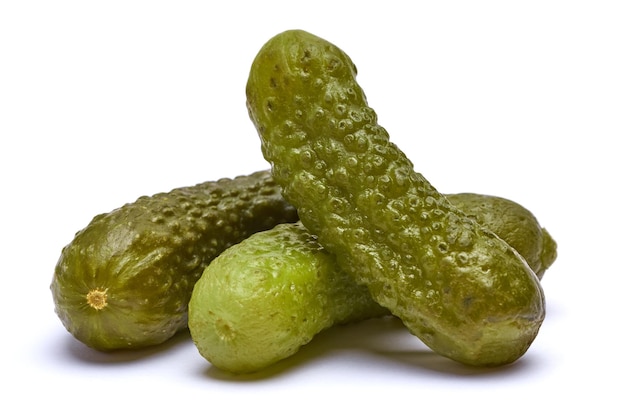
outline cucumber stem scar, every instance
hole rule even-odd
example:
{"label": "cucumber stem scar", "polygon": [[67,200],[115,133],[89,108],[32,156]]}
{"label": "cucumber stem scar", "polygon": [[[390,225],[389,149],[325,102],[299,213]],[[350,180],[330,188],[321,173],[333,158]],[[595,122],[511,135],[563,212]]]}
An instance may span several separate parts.
{"label": "cucumber stem scar", "polygon": [[87,302],[91,307],[97,310],[100,310],[107,306],[107,293],[108,289],[94,289],[89,291],[89,292],[86,296]]}

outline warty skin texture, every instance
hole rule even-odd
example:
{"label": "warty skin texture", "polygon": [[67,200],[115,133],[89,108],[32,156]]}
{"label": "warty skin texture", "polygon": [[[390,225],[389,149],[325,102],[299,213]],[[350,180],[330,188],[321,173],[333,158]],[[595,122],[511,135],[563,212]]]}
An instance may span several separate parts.
{"label": "warty skin texture", "polygon": [[297,208],[301,221],[338,260],[341,267],[355,279],[367,285],[374,299],[401,319],[408,328],[435,352],[462,363],[481,366],[503,365],[517,360],[526,352],[537,334],[545,316],[545,299],[538,279],[522,257],[499,237],[458,210],[421,175],[402,151],[390,141],[386,130],[377,123],[376,113],[368,105],[363,91],[356,81],[356,67],[348,56],[336,46],[305,31],[291,30],[276,35],[261,48],[252,65],[246,89],[248,110],[260,136],[264,156],[271,163],[274,177],[282,187],[285,198]]}
{"label": "warty skin texture", "polygon": [[456,207],[462,211],[469,217],[475,220],[496,234],[516,250],[527,262],[538,278],[542,279],[546,271],[555,261],[557,257],[557,244],[546,228],[541,225],[533,213],[525,207],[511,200],[502,197],[466,192],[467,193],[446,194],[447,199]]}

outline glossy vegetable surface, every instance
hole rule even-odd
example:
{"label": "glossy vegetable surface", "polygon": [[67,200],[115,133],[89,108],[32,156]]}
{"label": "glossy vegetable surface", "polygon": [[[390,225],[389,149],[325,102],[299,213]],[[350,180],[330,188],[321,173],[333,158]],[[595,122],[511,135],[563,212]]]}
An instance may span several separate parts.
{"label": "glossy vegetable surface", "polygon": [[193,286],[211,260],[225,249],[256,232],[268,229],[279,223],[297,221],[297,215],[293,207],[286,203],[268,171],[261,171],[250,175],[199,184],[141,198],[109,213],[96,216],[62,251],[55,269],[51,289],[57,314],[68,331],[88,346],[101,350],[143,347],[162,343],[187,326],[187,309]]}
{"label": "glossy vegetable surface", "polygon": [[[356,81],[356,68],[350,58],[338,47],[306,31],[290,30],[273,37],[261,48],[252,65],[246,89],[248,110],[261,138],[263,154],[271,162],[275,179],[282,187],[285,198],[297,208],[301,221],[337,259],[341,267],[352,277],[368,287],[374,299],[401,319],[410,330],[437,353],[466,364],[492,366],[513,362],[525,353],[537,335],[545,315],[545,300],[538,278],[522,257],[499,237],[457,209],[420,174],[415,172],[411,161],[391,142],[385,129],[378,124],[376,113],[368,105],[363,91]],[[431,155],[443,162],[446,155]]]}

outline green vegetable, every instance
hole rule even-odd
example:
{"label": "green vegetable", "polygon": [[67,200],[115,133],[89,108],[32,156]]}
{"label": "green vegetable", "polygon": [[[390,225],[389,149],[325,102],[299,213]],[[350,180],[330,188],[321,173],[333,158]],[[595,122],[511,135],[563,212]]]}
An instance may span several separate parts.
{"label": "green vegetable", "polygon": [[187,326],[187,309],[193,286],[211,260],[228,247],[259,231],[268,229],[279,223],[297,221],[297,215],[293,207],[286,203],[268,170],[249,175],[175,189],[170,192],[141,198],[107,214],[98,215],[63,249],[55,269],[51,289],[57,314],[67,330],[83,343],[98,350],[141,347],[159,344]]}
{"label": "green vegetable", "polygon": [[[328,327],[385,315],[390,313],[372,299],[366,287],[357,283],[341,271],[332,255],[321,247],[314,236],[299,222],[279,225],[270,230],[257,233],[226,250],[209,264],[194,288],[189,306],[189,329],[199,352],[216,367],[234,373],[245,373],[259,371],[293,354],[320,332]],[[537,220],[530,211],[512,201],[497,197],[465,193],[447,197],[506,240],[520,245],[520,253],[533,258],[542,251],[544,238]]]}
{"label": "green vegetable", "polygon": [[447,199],[455,206],[466,214],[495,233],[517,251],[527,262],[540,280],[544,273],[555,261],[557,257],[557,245],[555,241],[546,229],[542,227],[531,211],[520,205],[506,198],[470,193],[446,194]]}
{"label": "green vegetable", "polygon": [[415,172],[409,158],[391,142],[385,129],[378,124],[376,113],[368,106],[364,93],[356,81],[356,68],[348,56],[335,45],[304,31],[292,30],[276,35],[261,48],[252,65],[246,90],[249,113],[261,138],[263,154],[272,165],[272,172],[286,199],[297,208],[301,221],[337,259],[340,267],[352,277],[367,286],[375,300],[402,320],[409,330],[437,353],[465,364],[492,366],[513,362],[525,353],[537,335],[545,315],[545,300],[538,278],[519,254],[501,239],[456,208],[420,174]]}
{"label": "green vegetable", "polygon": [[386,314],[386,310],[372,300],[366,287],[357,284],[338,269],[331,255],[326,252],[300,223],[278,225],[273,229],[255,234],[225,251],[208,266],[194,288],[189,305],[189,330],[200,354],[220,369],[236,373],[245,373],[257,371],[293,354],[322,330],[334,325]]}

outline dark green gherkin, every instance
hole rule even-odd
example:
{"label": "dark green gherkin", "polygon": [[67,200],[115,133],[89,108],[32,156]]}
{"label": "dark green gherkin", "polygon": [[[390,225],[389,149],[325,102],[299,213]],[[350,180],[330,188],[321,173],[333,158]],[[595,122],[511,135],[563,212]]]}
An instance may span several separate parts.
{"label": "dark green gherkin", "polygon": [[269,171],[260,171],[247,176],[208,182],[141,198],[109,213],[96,216],[63,250],[56,266],[51,286],[56,312],[67,330],[83,343],[98,350],[145,347],[163,342],[187,326],[188,303],[195,283],[209,262],[227,248],[256,232],[269,229],[277,224],[297,221],[296,210],[284,200]]}
{"label": "dark green gherkin", "polygon": [[265,158],[271,162],[275,179],[282,187],[285,198],[297,208],[301,221],[337,259],[341,267],[354,278],[367,285],[374,299],[401,319],[409,329],[437,353],[463,363],[488,366],[513,362],[525,353],[537,335],[545,314],[545,301],[539,280],[519,254],[501,239],[456,208],[420,174],[415,172],[412,163],[390,140],[384,128],[378,125],[376,113],[368,106],[364,93],[356,81],[356,69],[350,58],[335,45],[304,31],[290,30],[273,37],[261,48],[252,65],[246,90],[249,113],[259,133]]}

